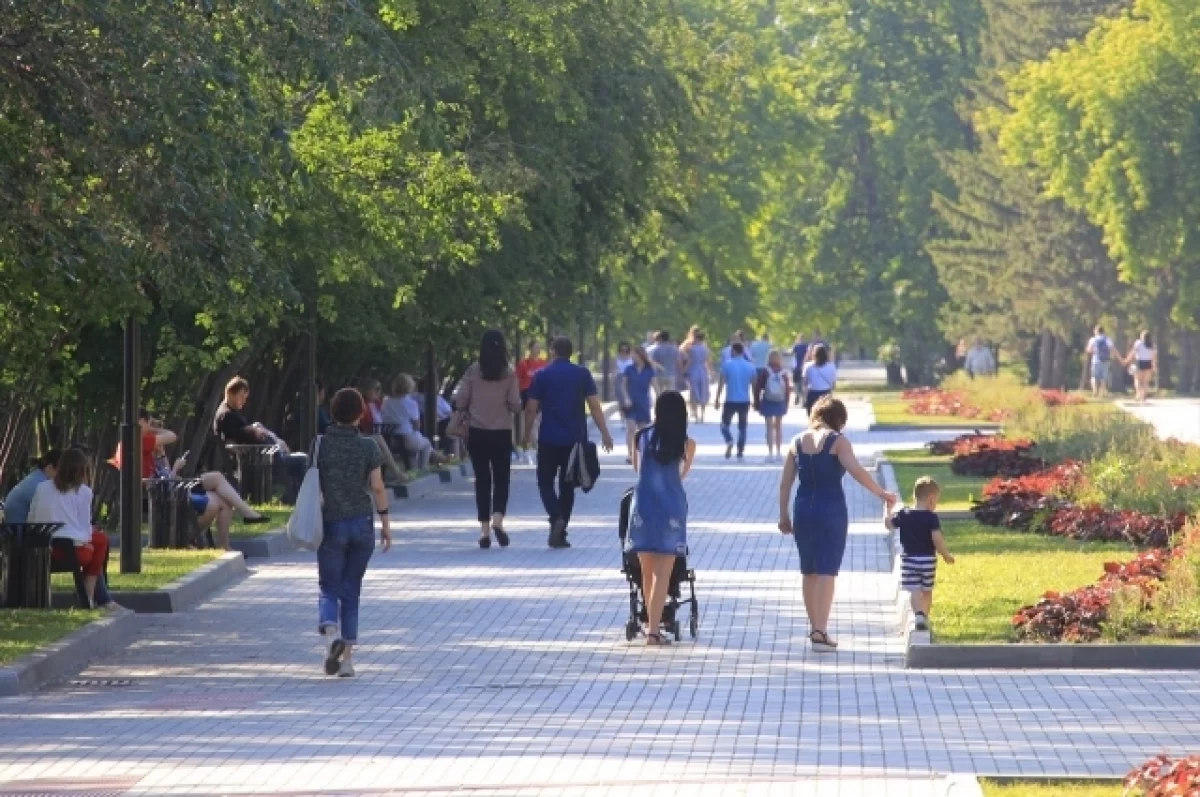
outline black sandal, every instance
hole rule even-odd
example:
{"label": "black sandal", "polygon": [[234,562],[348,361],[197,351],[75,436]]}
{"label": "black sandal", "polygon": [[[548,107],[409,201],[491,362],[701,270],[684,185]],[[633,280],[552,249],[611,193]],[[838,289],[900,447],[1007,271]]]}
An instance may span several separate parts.
{"label": "black sandal", "polygon": [[492,531],[495,536],[497,541],[501,547],[508,547],[510,540],[508,535],[502,527],[493,527]]}
{"label": "black sandal", "polygon": [[489,549],[491,546],[491,539],[489,535],[485,537],[479,537],[478,544],[481,549]]}
{"label": "black sandal", "polygon": [[830,652],[836,651],[837,647],[837,643],[831,640],[825,631],[813,630],[809,635],[809,640],[815,651]]}

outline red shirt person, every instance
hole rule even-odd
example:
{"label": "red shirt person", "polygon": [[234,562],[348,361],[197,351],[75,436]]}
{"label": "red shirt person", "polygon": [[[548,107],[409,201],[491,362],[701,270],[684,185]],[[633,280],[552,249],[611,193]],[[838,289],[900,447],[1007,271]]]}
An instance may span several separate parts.
{"label": "red shirt person", "polygon": [[534,341],[529,344],[527,357],[518,362],[515,370],[518,380],[518,385],[523,407],[527,397],[528,392],[532,384],[535,374],[547,365],[548,361],[542,354],[542,346],[540,342]]}
{"label": "red shirt person", "polygon": [[[142,456],[141,467],[142,479],[155,477],[154,451],[157,447],[169,445],[175,442],[177,438],[174,432],[156,427],[156,421],[145,408],[140,408],[138,424],[141,432],[141,442]],[[108,463],[120,471],[122,458],[122,448],[119,442],[115,453]]]}

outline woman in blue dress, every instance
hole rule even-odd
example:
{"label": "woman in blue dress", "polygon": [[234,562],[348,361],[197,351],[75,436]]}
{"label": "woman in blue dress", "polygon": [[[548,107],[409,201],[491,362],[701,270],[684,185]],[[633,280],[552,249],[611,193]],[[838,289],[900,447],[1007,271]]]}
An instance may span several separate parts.
{"label": "woman in blue dress", "polygon": [[689,404],[692,420],[703,424],[705,411],[709,400],[710,390],[710,351],[707,346],[705,333],[693,325],[687,339],[681,348],[682,368],[689,392]]}
{"label": "woman in blue dress", "polygon": [[697,444],[687,436],[687,408],[680,392],[668,391],[658,396],[655,407],[655,424],[639,431],[633,465],[639,476],[631,506],[628,542],[629,550],[637,553],[641,569],[647,612],[647,646],[657,646],[670,644],[660,632],[662,614],[676,557],[686,554],[687,498],[682,483],[692,465]]}
{"label": "woman in blue dress", "polygon": [[636,452],[635,441],[636,432],[651,424],[651,405],[650,392],[657,371],[645,348],[637,345],[632,352],[632,364],[626,367],[617,383],[618,396],[625,419],[626,435],[630,453],[626,463],[632,463]]}
{"label": "woman in blue dress", "polygon": [[[809,640],[816,651],[834,651],[838,646],[827,633],[836,580],[844,554],[848,531],[848,511],[842,487],[843,475],[848,473],[867,490],[890,506],[896,502],[896,496],[880,487],[857,460],[849,440],[840,433],[847,421],[847,412],[843,402],[826,395],[814,405],[810,417],[810,428],[794,439],[789,457],[785,460],[779,489],[780,531],[786,535],[793,535],[799,552],[803,584],[803,598],[810,625]],[[792,486],[798,477],[799,485],[790,514],[788,504]]]}

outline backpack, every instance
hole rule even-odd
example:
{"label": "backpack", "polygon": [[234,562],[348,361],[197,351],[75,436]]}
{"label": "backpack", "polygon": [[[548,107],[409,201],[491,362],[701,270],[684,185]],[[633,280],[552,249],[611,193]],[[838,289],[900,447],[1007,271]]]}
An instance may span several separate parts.
{"label": "backpack", "polygon": [[1111,357],[1111,353],[1107,338],[1101,335],[1096,338],[1095,353],[1097,360],[1101,362],[1108,362]]}
{"label": "backpack", "polygon": [[764,390],[764,400],[775,402],[786,400],[786,388],[783,371],[775,372],[768,372]]}

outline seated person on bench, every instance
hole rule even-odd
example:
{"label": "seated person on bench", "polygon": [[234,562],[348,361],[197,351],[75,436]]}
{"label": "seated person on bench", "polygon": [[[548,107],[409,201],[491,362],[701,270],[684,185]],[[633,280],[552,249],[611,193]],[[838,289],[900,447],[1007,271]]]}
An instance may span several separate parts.
{"label": "seated person on bench", "polygon": [[279,445],[280,449],[274,458],[285,465],[288,478],[288,483],[283,503],[293,503],[308,466],[307,454],[290,452],[278,437],[260,423],[250,423],[240,414],[249,399],[250,385],[243,377],[235,377],[225,387],[225,399],[219,407],[214,418],[213,431],[225,444],[252,445]]}
{"label": "seated person on bench", "polygon": [[[247,504],[223,475],[217,472],[205,472],[198,476],[200,483],[194,487],[189,499],[193,509],[196,513],[199,530],[203,533],[216,521],[218,534],[217,543],[225,550],[230,550],[230,530],[234,510],[238,512],[246,524],[268,523],[269,518],[260,514]],[[178,459],[173,467],[169,466],[164,449],[160,446],[154,450],[155,477],[163,479],[180,479],[179,474],[186,462],[186,455]]]}
{"label": "seated person on bench", "polygon": [[29,523],[63,523],[63,527],[53,534],[55,538],[71,540],[74,544],[76,558],[83,572],[85,589],[89,600],[96,606],[97,583],[103,573],[108,551],[107,535],[92,526],[92,509],[93,493],[90,487],[87,460],[82,451],[70,449],[61,454],[54,478],[39,484],[35,491],[28,518]]}

